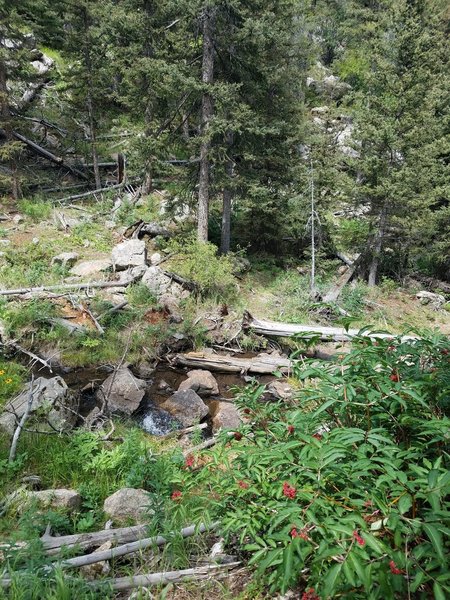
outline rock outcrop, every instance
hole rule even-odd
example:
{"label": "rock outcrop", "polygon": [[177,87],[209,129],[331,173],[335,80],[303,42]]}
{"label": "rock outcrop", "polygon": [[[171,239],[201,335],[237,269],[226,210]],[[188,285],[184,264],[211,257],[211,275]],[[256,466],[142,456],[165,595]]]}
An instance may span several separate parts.
{"label": "rock outcrop", "polygon": [[219,406],[214,415],[212,420],[213,422],[213,431],[216,431],[220,429],[238,429],[242,422],[239,412],[237,408],[233,403],[229,402],[218,402]]}
{"label": "rock outcrop", "polygon": [[125,270],[131,267],[146,265],[147,254],[145,241],[137,239],[131,239],[123,242],[114,247],[112,251],[112,260],[115,270]]}
{"label": "rock outcrop", "polygon": [[188,372],[188,378],[179,385],[178,391],[190,389],[194,391],[200,396],[204,396],[219,395],[219,390],[218,383],[210,371],[198,369],[199,370],[192,370]]}
{"label": "rock outcrop", "polygon": [[106,515],[115,523],[120,524],[124,524],[130,521],[137,522],[143,522],[152,512],[149,506],[150,501],[148,492],[142,489],[128,488],[122,488],[107,498],[105,499],[103,509]]}
{"label": "rock outcrop", "polygon": [[147,386],[147,382],[141,379],[136,378],[130,370],[126,367],[122,367],[112,374],[103,382],[96,394],[97,399],[101,404],[106,400],[107,411],[112,413],[117,412],[130,415],[137,410],[145,394]]}

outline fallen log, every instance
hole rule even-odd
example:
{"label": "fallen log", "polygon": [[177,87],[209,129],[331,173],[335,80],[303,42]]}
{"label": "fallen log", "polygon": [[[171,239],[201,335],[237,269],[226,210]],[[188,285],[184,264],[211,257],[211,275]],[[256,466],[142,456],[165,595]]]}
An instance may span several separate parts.
{"label": "fallen log", "polygon": [[[357,336],[362,335],[368,337],[382,339],[391,339],[397,336],[393,334],[364,331],[361,335],[357,329],[352,329],[346,330],[343,328],[291,324],[258,319],[253,317],[247,310],[243,318],[243,329],[250,330],[257,334],[266,336],[283,337],[291,337],[297,334],[304,334],[304,338],[312,338],[317,337],[322,341],[328,341],[341,342],[348,341]],[[412,340],[417,339],[417,336],[402,336],[402,341]]]}
{"label": "fallen log", "polygon": [[112,190],[122,188],[128,187],[122,183],[109,186],[74,195],[55,200],[53,201],[59,203],[70,202],[74,201],[88,197],[92,195],[98,194]]}
{"label": "fallen log", "polygon": [[75,547],[82,549],[87,549],[100,546],[107,541],[112,541],[118,544],[123,544],[133,542],[140,539],[145,539],[147,534],[148,529],[148,525],[138,525],[134,526],[103,530],[96,532],[66,535],[66,536],[55,537],[47,535],[42,536],[41,539],[44,551],[49,555],[56,555],[63,547],[69,549]]}
{"label": "fallen log", "polygon": [[7,296],[29,294],[58,291],[63,289],[70,290],[74,290],[117,287],[126,287],[137,281],[141,277],[137,277],[128,282],[109,281],[66,284],[58,284],[46,286],[0,290],[0,296]]}
{"label": "fallen log", "polygon": [[209,578],[213,574],[231,569],[238,566],[242,563],[238,561],[236,562],[220,565],[210,565],[194,568],[176,571],[171,571],[116,578],[117,579],[108,579],[89,582],[88,585],[96,588],[106,586],[116,591],[122,591],[142,587],[157,586],[162,584],[175,583],[190,579],[201,580]]}
{"label": "fallen log", "polygon": [[336,302],[345,286],[349,283],[354,276],[360,265],[361,256],[360,255],[347,267],[349,267],[343,274],[339,279],[335,286],[325,294],[322,300],[325,303]]}
{"label": "fallen log", "polygon": [[192,352],[176,355],[173,360],[176,365],[191,367],[222,372],[243,373],[251,372],[261,374],[273,374],[276,370],[285,374],[289,373],[293,363],[287,358],[272,354],[263,353],[253,358],[244,358],[233,356],[215,354],[215,353],[203,351],[204,352]]}
{"label": "fallen log", "polygon": [[[167,542],[167,538],[160,536],[149,537],[121,545],[117,547],[99,552],[94,552],[90,554],[71,558],[64,561],[58,566],[65,568],[77,568],[103,561],[112,559],[143,550],[150,547],[161,546]],[[198,533],[203,533],[217,528],[218,522],[207,525],[202,523],[197,527],[193,525],[182,529],[179,533],[184,538],[192,536]]]}

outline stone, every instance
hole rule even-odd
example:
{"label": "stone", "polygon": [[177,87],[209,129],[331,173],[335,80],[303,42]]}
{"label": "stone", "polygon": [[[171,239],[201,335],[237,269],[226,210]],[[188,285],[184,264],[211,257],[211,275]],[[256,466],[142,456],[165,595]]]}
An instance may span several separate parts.
{"label": "stone", "polygon": [[143,240],[135,239],[131,239],[123,242],[114,247],[112,251],[112,260],[115,270],[124,270],[130,267],[146,265],[147,252],[145,243]]}
{"label": "stone", "polygon": [[32,240],[32,244],[34,245],[38,245],[40,242],[40,238],[36,237],[33,237]]}
{"label": "stone", "polygon": [[81,496],[77,491],[70,489],[50,489],[38,491],[27,490],[23,487],[10,494],[3,500],[8,509],[13,508],[19,515],[35,503],[41,509],[63,509],[67,511],[77,511],[81,506]]}
{"label": "stone", "polygon": [[175,290],[177,285],[182,291],[182,287],[178,284],[174,283],[170,277],[165,274],[159,266],[155,265],[151,265],[147,270],[142,279],[142,283],[146,285],[151,292],[158,298],[167,293],[171,293],[173,288]]}
{"label": "stone", "polygon": [[0,245],[4,246],[8,246],[11,245],[11,241],[7,239],[0,239]]}
{"label": "stone", "polygon": [[72,228],[78,226],[83,222],[81,220],[71,216],[66,213],[59,210],[55,209],[52,214],[52,218],[56,226],[59,230],[66,231],[67,228]]}
{"label": "stone", "polygon": [[103,509],[106,515],[114,522],[124,524],[131,521],[136,522],[145,522],[150,514],[154,514],[149,508],[150,499],[148,492],[142,489],[128,488],[122,488],[110,496],[105,499]]}
{"label": "stone", "polygon": [[213,431],[217,431],[220,429],[238,429],[242,422],[238,408],[231,402],[219,402],[218,407],[212,419],[213,425]]}
{"label": "stone", "polygon": [[162,259],[161,254],[157,252],[151,255],[150,260],[151,265],[155,265],[153,266],[159,265]]}
{"label": "stone", "polygon": [[[38,422],[39,430],[45,431],[50,428],[61,432],[71,428],[75,425],[79,406],[79,396],[70,391],[65,382],[60,376],[49,379],[42,377],[36,379],[33,383],[33,399],[31,407],[31,416],[35,416]],[[8,435],[13,436],[16,424],[16,419],[20,419],[27,409],[31,388],[31,381],[17,397],[6,404],[4,413],[0,415],[0,431],[4,431]]]}
{"label": "stone", "polygon": [[13,220],[12,218],[13,223],[17,225],[22,223],[23,221],[24,223],[24,218],[22,215],[18,214],[16,214],[15,216],[14,214]]}
{"label": "stone", "polygon": [[102,272],[107,270],[112,267],[112,261],[108,258],[101,258],[103,259],[98,259],[83,261],[75,265],[71,270],[71,274],[76,275],[80,277],[84,277],[97,276]]}
{"label": "stone", "polygon": [[291,385],[281,379],[277,379],[277,380],[270,382],[267,387],[267,391],[274,397],[278,399],[285,400],[291,399],[294,395],[294,391]]}
{"label": "stone", "polygon": [[218,383],[210,371],[199,369],[195,370],[188,371],[188,378],[180,384],[178,391],[189,389],[191,389],[201,396],[219,395],[219,390]]}
{"label": "stone", "polygon": [[146,379],[150,379],[155,372],[156,368],[154,364],[144,360],[136,365],[135,365],[134,369],[137,374],[140,378]]}
{"label": "stone", "polygon": [[444,295],[438,294],[422,290],[424,291],[419,291],[416,295],[422,305],[430,305],[437,310],[441,308],[446,302]]}
{"label": "stone", "polygon": [[64,252],[52,258],[51,263],[53,265],[60,265],[64,268],[72,267],[77,261],[79,257],[79,254],[75,252]]}
{"label": "stone", "polygon": [[136,280],[144,275],[148,268],[146,265],[140,265],[138,266],[130,267],[126,270],[118,272],[118,282],[122,283],[125,286],[129,285],[132,281]]}
{"label": "stone", "polygon": [[[106,575],[110,572],[111,568],[109,561],[101,561],[89,565],[85,565],[80,567],[80,571],[85,578],[91,581],[98,577]],[[112,541],[108,540],[100,546],[92,551],[93,554],[112,549]]]}
{"label": "stone", "polygon": [[314,115],[323,115],[328,113],[330,109],[328,106],[319,106],[311,109],[311,114]]}
{"label": "stone", "polygon": [[162,404],[161,408],[169,413],[180,421],[185,428],[199,423],[202,419],[208,415],[209,411],[207,406],[196,392],[191,389],[176,391],[173,395]]}
{"label": "stone", "polygon": [[130,370],[126,367],[122,367],[108,377],[96,392],[96,397],[99,402],[103,402],[106,396],[108,412],[120,412],[129,416],[137,410],[145,394],[148,383],[143,380],[136,378]]}

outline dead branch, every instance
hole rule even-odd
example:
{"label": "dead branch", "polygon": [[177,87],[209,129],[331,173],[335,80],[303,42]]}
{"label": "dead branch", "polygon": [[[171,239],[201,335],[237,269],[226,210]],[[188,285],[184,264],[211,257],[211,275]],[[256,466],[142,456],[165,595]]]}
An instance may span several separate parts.
{"label": "dead branch", "polygon": [[97,321],[101,320],[108,315],[109,315],[120,310],[128,305],[128,301],[125,301],[113,306],[97,317]]}
{"label": "dead branch", "polygon": [[218,437],[212,437],[199,444],[198,445],[184,451],[183,452],[183,456],[186,457],[192,454],[200,451],[207,448],[211,447],[217,443],[218,439]]}
{"label": "dead branch", "polygon": [[18,344],[14,341],[10,341],[6,343],[0,342],[3,347],[11,347],[15,349],[15,350],[28,356],[35,362],[39,362],[41,364],[46,368],[52,373],[53,371],[49,362],[37,355],[24,348]]}
{"label": "dead branch", "polygon": [[284,374],[288,373],[292,367],[292,363],[288,358],[271,354],[263,353],[253,358],[242,358],[234,356],[226,356],[204,351],[202,352],[192,352],[176,355],[173,360],[176,365],[198,368],[222,372],[243,373],[251,372],[270,375],[276,371],[280,371]]}
{"label": "dead branch", "polygon": [[0,296],[8,296],[49,292],[57,291],[63,289],[70,290],[93,289],[115,287],[127,287],[127,286],[137,282],[142,276],[140,275],[127,282],[107,281],[66,284],[58,284],[46,286],[0,290]]}
{"label": "dead branch", "polygon": [[34,379],[34,374],[32,374],[29,394],[26,408],[24,413],[15,431],[12,439],[8,461],[8,464],[11,464],[15,459],[17,448],[17,446],[21,432],[22,431],[31,411],[33,401],[34,387],[33,389]]}

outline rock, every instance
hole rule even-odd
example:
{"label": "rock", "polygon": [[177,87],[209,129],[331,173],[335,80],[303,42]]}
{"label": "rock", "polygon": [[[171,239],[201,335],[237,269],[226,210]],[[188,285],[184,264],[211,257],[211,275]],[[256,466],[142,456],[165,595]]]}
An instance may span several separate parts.
{"label": "rock", "polygon": [[147,361],[142,361],[135,366],[134,369],[138,376],[144,379],[150,379],[153,374],[154,374],[156,369],[154,365],[154,364],[151,363]]}
{"label": "rock", "polygon": [[[102,561],[88,565],[80,566],[80,571],[85,578],[92,581],[98,577],[105,575],[109,573],[111,569],[110,565],[108,561]],[[92,554],[97,553],[112,549],[112,542],[113,541],[109,540],[94,550],[93,550]]]}
{"label": "rock", "polygon": [[213,431],[216,431],[220,429],[236,429],[242,424],[241,418],[239,412],[237,408],[233,403],[229,402],[218,402],[218,408],[215,413],[212,420],[213,424]]}
{"label": "rock", "polygon": [[18,214],[16,214],[15,216],[14,214],[13,220],[12,218],[13,223],[17,225],[22,223],[23,221],[24,223],[24,218],[22,215]]}
{"label": "rock", "polygon": [[0,245],[4,246],[8,246],[11,245],[11,241],[7,239],[0,239]]}
{"label": "rock", "polygon": [[278,399],[285,400],[290,399],[294,396],[294,391],[291,385],[281,379],[277,379],[277,380],[270,382],[267,387],[267,391],[273,396]]}
{"label": "rock", "polygon": [[328,113],[330,109],[328,106],[319,106],[311,109],[311,114],[314,115],[323,115]]}
{"label": "rock", "polygon": [[126,488],[122,488],[104,500],[103,509],[106,515],[116,523],[125,523],[129,521],[140,522],[144,522],[148,517],[149,513],[153,514],[153,511],[149,511],[149,503],[150,501],[148,492],[142,489]]}
{"label": "rock", "polygon": [[162,259],[161,254],[157,252],[151,255],[150,260],[151,265],[155,265],[153,266],[159,265]]}
{"label": "rock", "polygon": [[83,222],[81,220],[74,217],[70,216],[64,212],[55,209],[52,214],[52,218],[55,224],[59,230],[66,231],[67,227],[72,228],[78,226]]}
{"label": "rock", "polygon": [[209,414],[208,407],[196,392],[191,389],[176,391],[169,399],[164,402],[161,408],[169,413],[180,421],[185,428],[196,424]]}
{"label": "rock", "polygon": [[22,513],[35,503],[39,509],[63,509],[69,511],[75,511],[79,509],[81,505],[81,496],[77,491],[70,489],[50,489],[39,491],[34,491],[28,490],[22,487],[5,498],[4,502],[8,509],[12,508],[18,513]]}
{"label": "rock", "polygon": [[[74,426],[76,422],[79,405],[79,397],[69,390],[64,380],[60,376],[49,379],[42,377],[35,380],[33,386],[33,399],[31,409],[31,416],[38,411],[39,415],[35,415],[40,425],[39,430],[44,431],[50,428],[62,432]],[[5,405],[5,411],[0,417],[0,429],[9,435],[13,435],[16,423],[15,414],[17,419],[21,418],[26,411],[31,388],[31,381],[16,398]]]}
{"label": "rock", "polygon": [[145,284],[148,288],[158,299],[166,295],[171,297],[176,301],[188,297],[189,293],[179,284],[175,282],[167,275],[163,271],[158,265],[152,265],[146,271],[142,279],[142,283]]}
{"label": "rock", "polygon": [[143,240],[135,239],[131,239],[123,242],[114,247],[112,251],[112,260],[115,270],[124,270],[129,267],[146,265],[146,261],[147,255],[145,242]]}
{"label": "rock", "polygon": [[79,258],[79,254],[75,252],[64,252],[52,258],[51,265],[60,265],[65,268],[73,266]]}
{"label": "rock", "polygon": [[106,395],[108,412],[119,412],[130,415],[137,410],[145,394],[147,383],[143,380],[136,378],[127,367],[122,367],[107,378],[96,393],[97,400],[102,403]]}
{"label": "rock", "polygon": [[251,265],[250,261],[246,258],[241,256],[234,256],[231,258],[233,265],[233,269],[232,271],[235,276],[243,274],[251,270]]}
{"label": "rock", "polygon": [[188,378],[180,384],[178,391],[189,389],[191,389],[201,396],[219,395],[219,388],[216,380],[210,371],[198,369],[199,370],[192,370],[188,372]]}
{"label": "rock", "polygon": [[104,258],[102,259],[98,259],[83,261],[79,263],[72,268],[70,272],[75,275],[82,277],[98,276],[102,271],[106,271],[112,267],[112,261],[108,258]]}
{"label": "rock", "polygon": [[36,237],[33,237],[32,240],[32,244],[34,245],[38,245],[40,242],[40,238]]}
{"label": "rock", "polygon": [[118,282],[122,283],[125,286],[129,285],[130,283],[138,278],[142,277],[148,268],[146,265],[141,265],[137,266],[131,267],[124,271],[120,271],[118,274]]}
{"label": "rock", "polygon": [[440,294],[433,293],[428,291],[419,291],[416,295],[422,305],[431,305],[434,309],[438,310],[444,305],[446,301],[444,296]]}
{"label": "rock", "polygon": [[169,392],[173,391],[171,387],[165,380],[161,380],[158,385],[158,390],[162,391]]}

